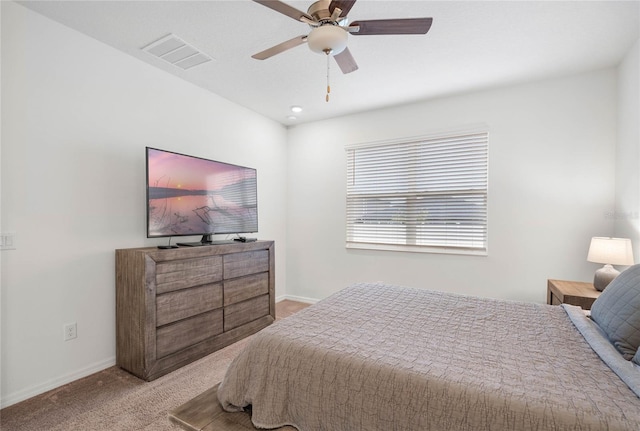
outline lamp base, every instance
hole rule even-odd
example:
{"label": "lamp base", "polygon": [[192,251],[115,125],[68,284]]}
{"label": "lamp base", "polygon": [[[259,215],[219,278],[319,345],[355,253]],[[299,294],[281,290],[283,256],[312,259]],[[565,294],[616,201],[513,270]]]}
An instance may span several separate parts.
{"label": "lamp base", "polygon": [[610,265],[611,264],[606,264],[595,272],[593,285],[599,291],[603,291],[611,281],[612,281],[621,273]]}

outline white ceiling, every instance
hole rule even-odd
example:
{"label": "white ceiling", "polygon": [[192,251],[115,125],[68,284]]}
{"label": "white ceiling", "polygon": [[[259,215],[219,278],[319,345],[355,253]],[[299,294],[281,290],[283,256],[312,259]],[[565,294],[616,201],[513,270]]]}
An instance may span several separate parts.
{"label": "white ceiling", "polygon": [[[359,0],[349,14],[349,21],[386,18],[433,17],[433,25],[427,35],[349,36],[349,47],[360,69],[344,76],[335,62],[331,61],[331,100],[325,103],[326,75],[326,58],[302,45],[263,61],[252,59],[252,55],[278,43],[309,32],[309,27],[250,0],[211,1],[32,1],[18,2],[29,8],[155,66],[286,125],[323,119],[361,111],[491,87],[616,66],[639,37],[640,19],[640,1],[393,1]],[[171,32],[215,59],[186,71],[153,57],[140,49]],[[296,121],[287,119],[292,104],[305,107]],[[306,12],[311,1],[287,1],[289,5]]]}

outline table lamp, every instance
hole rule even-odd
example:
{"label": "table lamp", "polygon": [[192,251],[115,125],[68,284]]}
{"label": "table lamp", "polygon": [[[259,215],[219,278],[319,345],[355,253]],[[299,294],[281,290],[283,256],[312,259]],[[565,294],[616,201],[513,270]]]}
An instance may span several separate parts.
{"label": "table lamp", "polygon": [[599,291],[604,290],[608,284],[621,273],[611,265],[623,265],[628,266],[634,264],[631,240],[624,238],[592,237],[590,245],[587,260],[591,262],[604,264],[604,266],[596,271],[594,277],[594,287]]}

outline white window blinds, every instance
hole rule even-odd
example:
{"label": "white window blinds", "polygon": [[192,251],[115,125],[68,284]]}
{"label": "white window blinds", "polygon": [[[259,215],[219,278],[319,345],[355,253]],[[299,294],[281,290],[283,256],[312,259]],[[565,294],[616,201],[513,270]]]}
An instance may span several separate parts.
{"label": "white window blinds", "polygon": [[488,131],[416,139],[409,141],[347,147],[347,247],[454,253],[486,254],[487,242]]}

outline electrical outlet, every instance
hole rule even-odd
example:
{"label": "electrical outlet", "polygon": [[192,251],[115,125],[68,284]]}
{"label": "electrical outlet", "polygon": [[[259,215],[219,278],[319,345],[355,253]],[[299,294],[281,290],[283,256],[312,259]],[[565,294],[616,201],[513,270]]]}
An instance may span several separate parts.
{"label": "electrical outlet", "polygon": [[72,322],[74,323],[65,324],[63,328],[64,330],[64,341],[68,341],[77,338],[77,326],[76,322]]}

